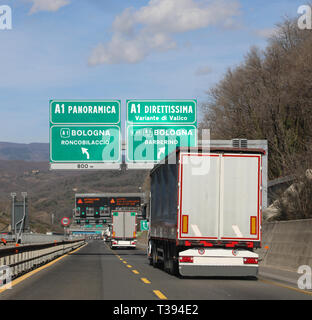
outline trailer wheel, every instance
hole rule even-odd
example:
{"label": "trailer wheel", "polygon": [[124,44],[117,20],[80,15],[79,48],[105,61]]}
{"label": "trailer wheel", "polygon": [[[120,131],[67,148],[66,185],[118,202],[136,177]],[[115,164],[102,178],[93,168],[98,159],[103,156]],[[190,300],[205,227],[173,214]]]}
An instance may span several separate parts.
{"label": "trailer wheel", "polygon": [[170,266],[170,272],[169,270],[170,274],[171,274],[175,276],[180,276],[178,269],[179,269],[178,266],[178,262],[176,261],[172,258]]}
{"label": "trailer wheel", "polygon": [[166,256],[168,260],[168,273],[172,275],[178,276],[179,275],[178,268],[178,262],[175,257],[177,256],[176,250],[170,243],[167,247],[167,254]]}
{"label": "trailer wheel", "polygon": [[157,249],[156,245],[153,245],[152,248],[152,264],[154,268],[157,268],[159,264],[158,258]]}
{"label": "trailer wheel", "polygon": [[150,241],[148,244],[147,253],[149,265],[153,265],[153,261],[152,250],[152,244]]}
{"label": "trailer wheel", "polygon": [[172,274],[173,263],[173,259],[171,254],[170,245],[171,244],[166,243],[164,247],[164,269],[167,273]]}
{"label": "trailer wheel", "polygon": [[163,254],[163,263],[164,271],[169,273],[170,264],[170,260],[168,246],[167,244],[164,245]]}

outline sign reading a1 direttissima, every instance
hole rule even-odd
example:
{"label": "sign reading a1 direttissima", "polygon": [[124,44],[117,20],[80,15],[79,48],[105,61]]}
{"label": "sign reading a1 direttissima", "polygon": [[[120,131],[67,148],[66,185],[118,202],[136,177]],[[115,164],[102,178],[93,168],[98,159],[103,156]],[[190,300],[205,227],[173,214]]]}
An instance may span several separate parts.
{"label": "sign reading a1 direttissima", "polygon": [[87,101],[51,100],[50,103],[50,165],[51,169],[103,169],[108,168],[106,164],[119,164],[121,161],[121,140],[120,117],[120,100],[91,100]]}
{"label": "sign reading a1 direttissima", "polygon": [[127,128],[126,132],[127,148],[127,155],[126,159],[128,163],[157,163],[178,147],[197,147],[197,103],[196,99],[180,100],[134,100],[127,100]]}
{"label": "sign reading a1 direttissima", "polygon": [[165,124],[180,124],[187,125],[185,124],[193,125],[197,125],[197,102],[194,98],[190,100],[127,100],[127,124]]}

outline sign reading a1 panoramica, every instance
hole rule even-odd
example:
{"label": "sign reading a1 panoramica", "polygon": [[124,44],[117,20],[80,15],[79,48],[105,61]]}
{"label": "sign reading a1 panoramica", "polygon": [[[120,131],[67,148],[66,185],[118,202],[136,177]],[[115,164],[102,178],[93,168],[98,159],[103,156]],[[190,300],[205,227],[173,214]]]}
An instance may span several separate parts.
{"label": "sign reading a1 panoramica", "polygon": [[52,100],[50,102],[50,159],[51,169],[98,169],[105,168],[108,163],[121,163],[121,140],[120,117],[120,100],[90,100],[86,101]]}
{"label": "sign reading a1 panoramica", "polygon": [[193,99],[188,100],[127,100],[127,126],[126,130],[127,150],[126,162],[131,163],[144,163],[148,162],[155,163],[161,160],[178,147],[197,147],[197,101]]}

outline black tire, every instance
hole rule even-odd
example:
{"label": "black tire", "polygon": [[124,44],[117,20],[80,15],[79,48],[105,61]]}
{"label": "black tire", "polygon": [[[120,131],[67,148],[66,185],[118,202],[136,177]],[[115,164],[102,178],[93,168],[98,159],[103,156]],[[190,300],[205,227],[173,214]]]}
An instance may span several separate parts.
{"label": "black tire", "polygon": [[153,266],[151,265],[153,265],[153,261],[152,258],[148,257],[148,261],[149,265]]}
{"label": "black tire", "polygon": [[175,276],[179,276],[179,272],[177,256],[177,252],[175,248],[171,245],[169,245],[169,258],[170,256],[169,268],[168,272],[171,274]]}
{"label": "black tire", "polygon": [[164,271],[167,271],[165,272],[170,273],[170,269],[172,261],[171,262],[170,251],[170,246],[169,244],[165,244],[163,254],[164,252],[164,264],[163,262],[164,267]]}
{"label": "black tire", "polygon": [[158,258],[157,249],[156,245],[153,245],[152,248],[152,264],[154,268],[157,268],[159,265]]}
{"label": "black tire", "polygon": [[170,270],[170,274],[174,275],[175,276],[180,276],[179,272],[178,263],[177,261],[172,259],[172,262]]}
{"label": "black tire", "polygon": [[[148,261],[149,265],[153,265],[152,256],[152,243],[153,242],[149,241],[147,250],[146,255],[147,253]],[[151,247],[150,252],[150,256],[149,253],[149,248]]]}

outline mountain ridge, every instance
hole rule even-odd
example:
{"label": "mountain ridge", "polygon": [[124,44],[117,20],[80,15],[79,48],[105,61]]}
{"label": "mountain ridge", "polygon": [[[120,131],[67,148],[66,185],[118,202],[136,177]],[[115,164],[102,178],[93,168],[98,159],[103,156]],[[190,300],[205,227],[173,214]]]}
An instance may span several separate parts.
{"label": "mountain ridge", "polygon": [[[141,188],[144,184],[149,170],[126,170],[124,166],[119,170],[83,171],[53,171],[49,170],[49,143],[36,143],[24,144],[5,142],[0,142],[0,231],[5,229],[10,222],[11,202],[10,192],[17,192],[19,197],[21,192],[28,192],[30,208],[30,219],[32,230],[38,232],[44,232],[52,230],[58,231],[62,231],[60,223],[61,218],[65,216],[71,217],[74,204],[74,199],[75,193],[96,193],[111,192],[134,193],[140,192]],[[51,226],[51,218],[52,212],[55,216],[55,224]]]}
{"label": "mountain ridge", "polygon": [[40,162],[49,161],[49,143],[35,143],[37,142],[29,143],[20,143],[6,142],[0,141],[0,160],[21,160],[33,162]]}

